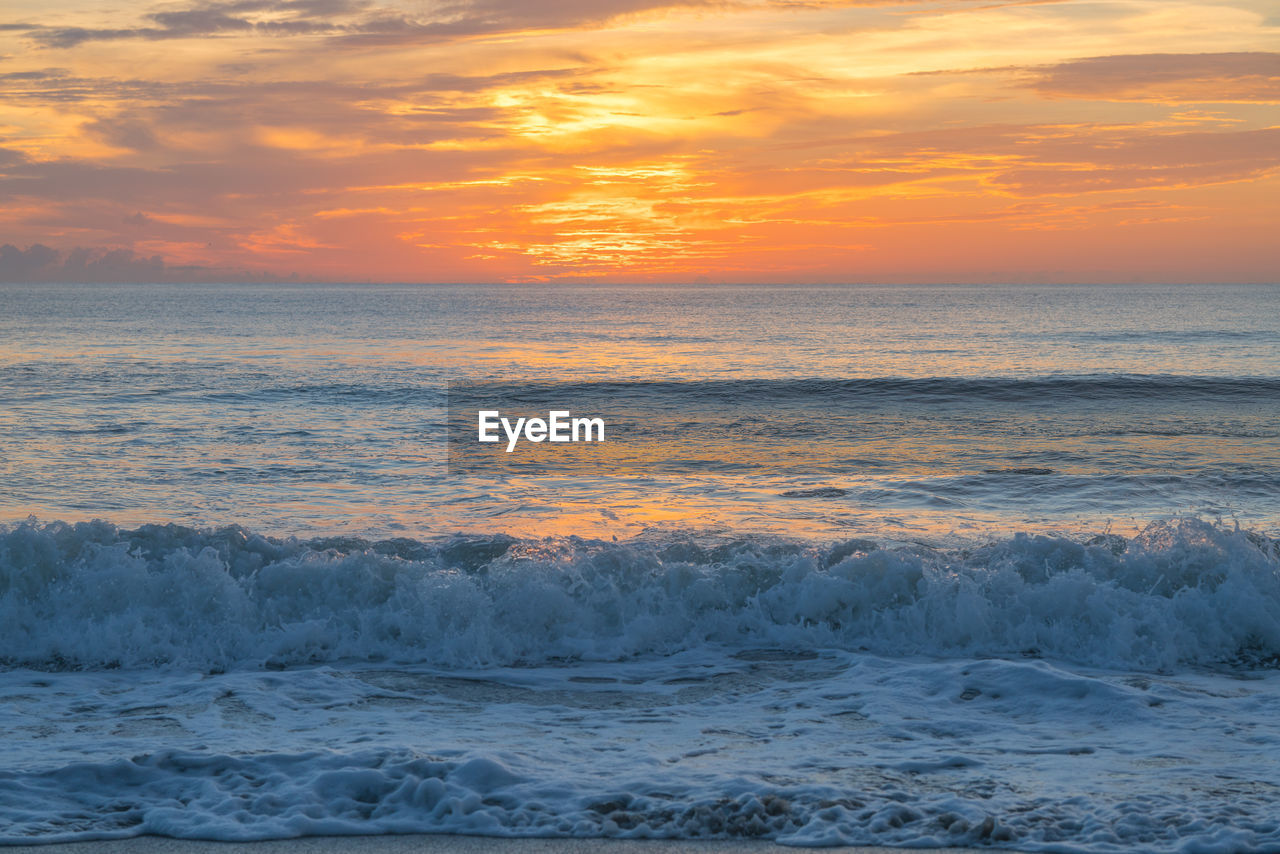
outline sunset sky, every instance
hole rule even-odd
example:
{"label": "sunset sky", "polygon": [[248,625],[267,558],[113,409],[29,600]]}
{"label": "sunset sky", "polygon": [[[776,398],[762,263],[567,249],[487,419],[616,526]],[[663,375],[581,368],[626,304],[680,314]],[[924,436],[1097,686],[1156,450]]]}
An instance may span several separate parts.
{"label": "sunset sky", "polygon": [[257,280],[480,282],[568,280],[637,282],[1274,281],[1280,276],[1280,7],[1275,0],[935,0],[928,2],[545,0],[200,0],[174,3],[6,0],[0,20],[0,280]]}

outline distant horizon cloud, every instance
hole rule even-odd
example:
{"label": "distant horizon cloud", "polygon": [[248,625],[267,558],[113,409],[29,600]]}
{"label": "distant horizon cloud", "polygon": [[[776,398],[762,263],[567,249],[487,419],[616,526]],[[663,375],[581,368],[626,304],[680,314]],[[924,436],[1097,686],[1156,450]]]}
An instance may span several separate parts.
{"label": "distant horizon cloud", "polygon": [[126,248],[82,247],[62,250],[36,243],[23,249],[11,244],[0,245],[0,282],[27,284],[116,283],[157,283],[279,281],[279,276],[255,276],[244,271],[230,271],[189,265],[169,266],[160,255],[141,256]]}

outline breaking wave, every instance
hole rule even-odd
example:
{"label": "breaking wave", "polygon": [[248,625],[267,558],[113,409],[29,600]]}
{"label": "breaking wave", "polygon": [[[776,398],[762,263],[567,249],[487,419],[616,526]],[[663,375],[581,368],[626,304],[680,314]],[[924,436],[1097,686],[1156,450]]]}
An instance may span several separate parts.
{"label": "breaking wave", "polygon": [[1100,536],[1087,541],[1023,533],[969,550],[882,546],[865,538],[824,545],[760,538],[703,543],[691,538],[641,539],[618,543],[566,538],[457,537],[445,540],[275,539],[234,527],[201,530],[171,525],[122,529],[106,522],[18,524],[0,530],[0,654],[6,664],[51,669],[190,667],[215,670],[369,660],[449,666],[532,664],[568,659],[607,660],[677,652],[705,645],[863,649],[885,655],[1034,655],[1091,665],[1143,669],[1274,662],[1280,655],[1280,546],[1274,538],[1187,518],[1152,524],[1136,537]]}

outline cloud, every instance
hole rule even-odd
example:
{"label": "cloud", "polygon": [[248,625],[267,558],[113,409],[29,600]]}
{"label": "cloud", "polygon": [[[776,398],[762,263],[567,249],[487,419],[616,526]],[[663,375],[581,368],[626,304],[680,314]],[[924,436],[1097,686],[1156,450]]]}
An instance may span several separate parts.
{"label": "cloud", "polygon": [[244,272],[191,265],[169,266],[160,255],[142,256],[127,248],[80,247],[62,251],[37,243],[22,249],[11,244],[0,245],[0,283],[65,283],[98,282],[142,283],[159,282],[225,282],[264,279],[262,274],[250,276]]}
{"label": "cloud", "polygon": [[158,40],[243,35],[281,36],[336,35],[351,43],[372,44],[441,40],[455,37],[505,32],[529,28],[563,28],[598,24],[627,14],[662,8],[712,5],[713,0],[579,0],[527,2],[512,0],[476,0],[438,4],[426,15],[410,16],[390,7],[376,7],[368,0],[223,0],[193,4],[187,8],[152,12],[144,16],[145,25],[101,28],[20,23],[0,24],[0,29],[25,32],[36,44],[50,48],[71,48],[87,42],[132,39]]}
{"label": "cloud", "polygon": [[1255,180],[1280,169],[1280,127],[1236,132],[1186,132],[1136,133],[1130,130],[1101,128],[1067,137],[1038,142],[1025,162],[993,174],[989,183],[1019,195],[1052,195],[1148,188],[1179,188]]}
{"label": "cloud", "polygon": [[341,19],[363,11],[370,5],[366,0],[225,0],[195,4],[184,9],[151,12],[143,17],[149,23],[144,26],[109,28],[47,26],[38,24],[4,24],[5,29],[22,30],[40,46],[55,48],[70,48],[86,42],[131,39],[159,40],[247,34],[280,35],[303,35],[344,31]]}
{"label": "cloud", "polygon": [[1165,103],[1204,103],[1243,102],[1280,103],[1280,53],[1256,52],[1233,53],[1112,55],[1079,59],[1042,69],[1030,85],[1044,96],[1119,101],[1147,101]]}
{"label": "cloud", "polygon": [[[677,8],[736,10],[774,8],[786,11],[809,11],[850,6],[917,5],[911,0],[816,0],[802,3],[791,0],[465,0],[433,4],[429,12],[411,16],[394,7],[373,5],[372,0],[215,0],[177,9],[148,13],[141,26],[100,28],[19,23],[0,24],[0,30],[22,31],[38,45],[50,48],[71,48],[87,42],[132,39],[158,40],[245,35],[278,36],[328,35],[354,47],[437,42],[462,37],[545,29],[563,29],[598,26],[628,15]],[[994,6],[1050,3],[1064,0],[1012,0]],[[962,4],[991,9],[991,0],[958,0]]]}
{"label": "cloud", "polygon": [[[1268,203],[1280,174],[1280,130],[1265,106],[1278,75],[1254,16],[1239,13],[1210,39],[1201,20],[1166,14],[1159,0],[1138,0],[1121,10],[1085,10],[1078,3],[1007,10],[991,0],[889,0],[874,10],[875,0],[596,0],[153,0],[114,11],[40,11],[36,0],[19,0],[28,38],[4,33],[13,44],[86,45],[63,52],[29,50],[0,64],[0,130],[0,239],[24,274],[59,278],[212,276],[208,269],[302,270],[309,276],[474,281],[533,275],[644,275],[697,268],[786,278],[792,268],[832,277],[865,264],[931,270],[918,245],[973,247],[967,263],[984,264],[979,244],[1003,258],[1015,229],[1067,232],[1081,250],[1152,236],[1186,244],[1200,234],[1238,241],[1257,267],[1274,234],[1275,206]],[[1220,106],[1169,106],[1208,95],[1227,101]],[[1124,213],[1107,206],[1119,199],[1138,206]]]}
{"label": "cloud", "polygon": [[30,70],[18,72],[9,72],[0,74],[0,82],[40,81],[58,78],[66,74],[66,69],[51,68],[39,70]]}
{"label": "cloud", "polygon": [[791,192],[864,191],[882,187],[891,192],[895,185],[929,183],[1022,197],[1071,195],[1102,191],[1185,188],[1256,180],[1280,169],[1280,127],[1245,130],[1190,130],[1163,123],[1143,124],[1062,123],[990,125],[832,138],[788,146],[792,161],[783,169],[767,167],[775,158],[747,161],[734,170],[719,169],[718,186],[725,194],[774,195],[781,186]]}
{"label": "cloud", "polygon": [[127,249],[110,250],[77,248],[67,252],[62,252],[41,244],[34,244],[24,250],[10,244],[0,245],[0,282],[114,281],[155,281],[164,271],[164,261],[158,256],[143,259]]}
{"label": "cloud", "polygon": [[345,43],[360,45],[384,45],[441,40],[451,38],[511,32],[528,29],[557,29],[596,26],[628,14],[677,7],[707,7],[718,5],[712,0],[566,0],[559,2],[544,0],[471,0],[439,5],[429,18],[416,18],[394,13],[384,13],[372,16],[349,30],[342,38]]}

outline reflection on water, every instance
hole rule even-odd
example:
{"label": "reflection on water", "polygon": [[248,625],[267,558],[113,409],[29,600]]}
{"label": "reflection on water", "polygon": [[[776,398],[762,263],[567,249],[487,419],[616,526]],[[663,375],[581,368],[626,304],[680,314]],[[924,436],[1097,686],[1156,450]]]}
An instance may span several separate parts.
{"label": "reflection on water", "polygon": [[[664,527],[827,536],[865,530],[906,538],[1017,529],[1131,529],[1153,517],[1184,512],[1237,517],[1249,527],[1276,530],[1280,520],[1280,357],[1278,287],[997,287],[701,288],[304,286],[2,286],[0,292],[0,512],[2,516],[244,525],[279,533],[439,534],[460,531],[621,536]],[[568,470],[445,474],[445,388],[448,381],[496,381],[511,389],[558,382],[636,395],[637,412],[652,412],[657,387],[684,389],[679,405],[632,444],[598,447]]]}

